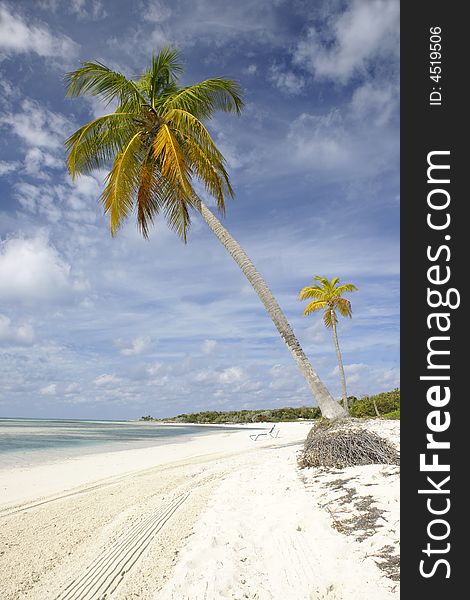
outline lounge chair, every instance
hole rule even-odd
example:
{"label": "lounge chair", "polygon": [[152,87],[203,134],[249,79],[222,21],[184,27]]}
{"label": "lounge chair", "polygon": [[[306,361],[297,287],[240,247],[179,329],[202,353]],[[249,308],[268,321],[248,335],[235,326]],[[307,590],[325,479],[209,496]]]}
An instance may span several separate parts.
{"label": "lounge chair", "polygon": [[253,441],[257,441],[258,437],[264,436],[273,438],[277,438],[279,435],[279,429],[278,429],[274,432],[276,425],[274,424],[269,431],[265,431],[255,434],[250,434],[250,436],[249,436]]}

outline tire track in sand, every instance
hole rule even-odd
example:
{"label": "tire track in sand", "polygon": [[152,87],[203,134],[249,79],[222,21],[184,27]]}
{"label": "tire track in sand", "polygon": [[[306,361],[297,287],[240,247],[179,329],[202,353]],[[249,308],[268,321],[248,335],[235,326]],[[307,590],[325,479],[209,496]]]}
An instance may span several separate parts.
{"label": "tire track in sand", "polygon": [[110,598],[126,574],[130,571],[152,540],[155,534],[159,532],[170,518],[187,499],[190,494],[190,490],[175,497],[172,501],[161,506],[141,522],[132,527],[109,548],[105,549],[90,565],[82,576],[75,579],[57,596],[55,600],[103,600]]}

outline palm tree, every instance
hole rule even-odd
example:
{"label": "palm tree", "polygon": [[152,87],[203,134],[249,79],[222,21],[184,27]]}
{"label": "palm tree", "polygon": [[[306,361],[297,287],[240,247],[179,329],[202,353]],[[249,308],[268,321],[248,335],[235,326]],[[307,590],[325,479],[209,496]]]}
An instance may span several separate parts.
{"label": "palm tree", "polygon": [[326,327],[332,329],[336,352],[338,361],[340,378],[342,389],[342,397],[344,409],[348,411],[348,405],[345,376],[337,333],[337,324],[338,322],[337,311],[344,317],[352,317],[352,310],[350,301],[342,297],[345,292],[352,292],[357,291],[357,287],[353,284],[347,284],[339,285],[340,280],[337,276],[330,281],[326,278],[315,275],[314,280],[320,282],[312,286],[303,288],[299,294],[299,299],[302,300],[314,298],[314,300],[308,304],[304,310],[304,315],[307,316],[315,311],[324,310],[323,317],[324,323]]}
{"label": "palm tree", "polygon": [[240,85],[233,80],[217,77],[184,87],[177,85],[182,68],[179,52],[169,47],[153,56],[151,66],[136,79],[130,79],[98,62],[84,62],[80,68],[67,74],[68,96],[90,95],[116,107],[114,111],[93,120],[76,131],[66,142],[69,172],[73,178],[97,169],[109,169],[101,197],[105,211],[110,217],[110,227],[113,237],[124,220],[135,210],[138,226],[145,239],[156,217],[163,214],[169,226],[186,242],[191,210],[198,212],[237,263],[260,298],[306,379],[324,416],[332,419],[346,416],[344,411],[331,395],[312,368],[272,293],[244,251],[194,191],[194,180],[200,180],[210,195],[214,197],[219,211],[225,214],[225,199],[234,195],[225,166],[225,159],[215,145],[204,123],[218,110],[239,115],[243,106]]}

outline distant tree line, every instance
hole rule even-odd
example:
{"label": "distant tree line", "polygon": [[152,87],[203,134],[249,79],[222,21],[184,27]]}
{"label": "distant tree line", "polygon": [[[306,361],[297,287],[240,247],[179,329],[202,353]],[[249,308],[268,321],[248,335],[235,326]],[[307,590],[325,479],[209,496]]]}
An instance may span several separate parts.
{"label": "distant tree line", "polygon": [[[318,419],[322,416],[319,407],[285,407],[275,409],[226,411],[204,411],[195,413],[181,414],[174,417],[159,419],[155,419],[149,415],[140,417],[140,421],[160,421],[180,423],[225,424],[268,422],[275,422]],[[384,392],[371,396],[365,396],[359,399],[353,396],[348,397],[349,409],[351,416],[359,418],[368,417],[400,418],[400,390],[396,389],[389,392]]]}

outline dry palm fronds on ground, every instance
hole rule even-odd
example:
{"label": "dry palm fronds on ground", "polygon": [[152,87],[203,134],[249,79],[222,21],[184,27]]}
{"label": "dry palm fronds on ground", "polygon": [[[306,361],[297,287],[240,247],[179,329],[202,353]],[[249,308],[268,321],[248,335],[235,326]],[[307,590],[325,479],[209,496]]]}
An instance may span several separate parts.
{"label": "dry palm fronds on ground", "polygon": [[386,440],[361,426],[360,421],[350,419],[346,420],[330,421],[323,419],[313,426],[307,437],[299,459],[300,468],[309,467],[324,467],[343,468],[349,466],[372,464],[399,464],[399,455],[395,448]]}

